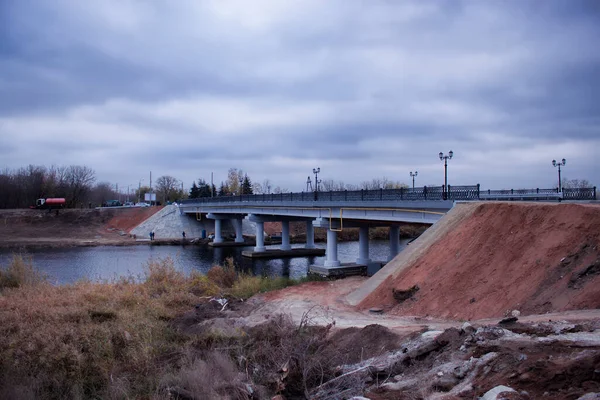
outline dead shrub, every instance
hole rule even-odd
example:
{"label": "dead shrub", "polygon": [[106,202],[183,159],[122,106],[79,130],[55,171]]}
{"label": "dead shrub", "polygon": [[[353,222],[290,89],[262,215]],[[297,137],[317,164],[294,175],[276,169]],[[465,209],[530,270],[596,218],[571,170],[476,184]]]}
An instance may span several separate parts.
{"label": "dead shrub", "polygon": [[171,396],[195,399],[221,399],[246,400],[251,398],[248,388],[244,381],[244,374],[240,374],[231,359],[225,354],[218,352],[211,352],[202,357],[193,357],[177,372],[162,379],[161,386]]}
{"label": "dead shrub", "polygon": [[224,266],[213,266],[206,274],[209,280],[213,282],[217,285],[222,288],[231,288],[236,281],[237,275],[233,258],[230,257],[225,260]]}
{"label": "dead shrub", "polygon": [[173,260],[169,257],[165,258],[166,259],[150,260],[146,265],[145,278],[144,285],[150,290],[151,294],[158,295],[176,290],[179,290],[183,287],[186,280],[185,276],[180,272],[175,269]]}
{"label": "dead shrub", "polygon": [[13,254],[11,261],[9,262],[7,266],[0,266],[0,290],[4,288],[16,288],[26,286],[34,286],[46,282],[46,277],[34,268],[32,257],[30,256],[19,254]]}
{"label": "dead shrub", "polygon": [[237,354],[237,359],[243,360],[241,367],[250,373],[253,381],[270,389],[289,397],[302,396],[309,398],[311,389],[334,377],[335,364],[333,355],[326,350],[326,337],[331,326],[321,327],[303,325],[299,326],[295,325],[289,316],[279,315],[265,323],[249,329],[246,343],[242,347],[242,354]]}

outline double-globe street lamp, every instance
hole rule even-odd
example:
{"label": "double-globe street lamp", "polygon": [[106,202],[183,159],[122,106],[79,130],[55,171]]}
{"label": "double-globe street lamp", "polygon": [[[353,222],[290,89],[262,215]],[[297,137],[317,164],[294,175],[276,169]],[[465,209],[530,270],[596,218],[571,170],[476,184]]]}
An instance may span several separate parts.
{"label": "double-globe street lamp", "polygon": [[320,167],[316,168],[313,168],[313,172],[315,175],[315,182],[314,180],[315,186],[315,191],[318,192],[319,190],[319,185],[321,182],[322,181],[318,180],[318,173],[320,173]]}
{"label": "double-globe street lamp", "polygon": [[560,162],[556,162],[556,160],[552,160],[552,164],[554,167],[558,166],[558,188],[559,192],[562,192],[561,172],[561,166],[565,166],[566,164],[566,159],[563,158]]}
{"label": "double-globe street lamp", "polygon": [[412,178],[412,186],[414,192],[415,182],[415,178],[418,174],[418,171],[415,171],[414,174],[411,170],[410,175]]}
{"label": "double-globe street lamp", "polygon": [[313,168],[313,173],[315,174],[314,187],[314,200],[316,201],[318,198],[319,185],[321,182],[322,181],[318,180],[318,173],[320,173],[320,167],[316,167],[318,168]]}
{"label": "double-globe street lamp", "polygon": [[444,155],[441,151],[439,154],[439,158],[444,161],[444,176],[445,174],[444,182],[443,195],[443,199],[446,200],[447,198],[447,186],[448,188],[447,179],[447,161],[453,157],[453,150],[449,151],[448,155]]}

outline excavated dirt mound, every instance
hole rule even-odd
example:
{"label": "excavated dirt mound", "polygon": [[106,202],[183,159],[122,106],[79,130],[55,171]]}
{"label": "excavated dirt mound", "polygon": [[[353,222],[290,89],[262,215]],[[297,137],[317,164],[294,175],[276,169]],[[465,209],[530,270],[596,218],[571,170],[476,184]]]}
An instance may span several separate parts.
{"label": "excavated dirt mound", "polygon": [[59,246],[103,244],[116,244],[127,241],[133,241],[128,234],[131,229],[161,209],[161,207],[141,208],[69,209],[61,210],[58,214],[42,210],[21,209],[11,210],[0,210],[0,246],[7,247],[32,246],[47,246],[54,247]]}
{"label": "excavated dirt mound", "polygon": [[[515,309],[526,314],[582,309],[600,308],[600,205],[559,204],[487,203],[472,205],[474,212],[433,244],[427,252],[397,274],[390,277],[360,303],[361,308],[384,306],[392,313],[400,315],[425,315],[455,319],[476,319],[506,315]],[[412,290],[412,295],[404,301],[402,294]]]}

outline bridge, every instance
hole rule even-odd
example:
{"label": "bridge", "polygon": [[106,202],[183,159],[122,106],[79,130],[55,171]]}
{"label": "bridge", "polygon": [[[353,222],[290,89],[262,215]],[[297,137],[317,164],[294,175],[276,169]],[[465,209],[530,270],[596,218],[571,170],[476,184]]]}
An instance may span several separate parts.
{"label": "bridge", "polygon": [[289,223],[293,221],[305,221],[307,231],[305,249],[314,249],[314,227],[327,228],[327,246],[325,267],[334,268],[341,266],[337,254],[337,233],[344,228],[359,228],[359,255],[355,265],[364,266],[370,264],[368,231],[370,227],[386,226],[390,228],[390,252],[388,261],[394,258],[399,251],[399,226],[404,223],[414,223],[433,224],[452,208],[455,201],[506,200],[550,201],[573,200],[596,200],[596,188],[574,189],[564,189],[560,192],[556,189],[502,190],[480,191],[480,185],[460,186],[449,186],[447,191],[443,186],[433,187],[346,191],[328,191],[227,196],[183,200],[179,203],[180,213],[194,214],[199,218],[207,218],[215,220],[215,236],[213,242],[216,246],[224,242],[221,232],[222,220],[231,220],[236,232],[235,243],[243,244],[242,221],[245,217],[256,225],[256,245],[253,252],[243,255],[260,256],[268,254],[264,242],[264,222],[282,222],[282,241],[279,253],[273,253],[273,257],[294,255],[290,244]]}

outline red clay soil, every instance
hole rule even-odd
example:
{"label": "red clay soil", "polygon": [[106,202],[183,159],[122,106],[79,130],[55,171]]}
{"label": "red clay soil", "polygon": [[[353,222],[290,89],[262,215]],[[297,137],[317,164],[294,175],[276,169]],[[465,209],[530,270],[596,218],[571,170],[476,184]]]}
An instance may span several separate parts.
{"label": "red clay soil", "polygon": [[[476,205],[477,209],[453,230],[441,238],[421,257],[394,278],[390,278],[359,304],[361,309],[382,305],[395,315],[417,315],[466,320],[505,316],[515,309],[524,314],[538,314],[548,312],[600,308],[600,205],[563,204],[489,203]],[[405,291],[416,285],[420,288],[407,300],[399,301],[394,298],[393,290]]]}
{"label": "red clay soil", "polygon": [[106,227],[120,230],[128,233],[131,230],[162,209],[164,207],[161,206],[157,207],[143,207],[139,208],[123,209],[123,212],[115,213],[113,217],[107,222]]}
{"label": "red clay soil", "polygon": [[93,209],[69,209],[61,210],[58,215],[41,210],[20,209],[8,210],[0,210],[0,247],[12,247],[29,246],[54,247],[88,245],[123,244],[135,244],[135,240],[129,237],[128,232],[162,208],[160,207],[149,207],[145,208],[115,208]]}

